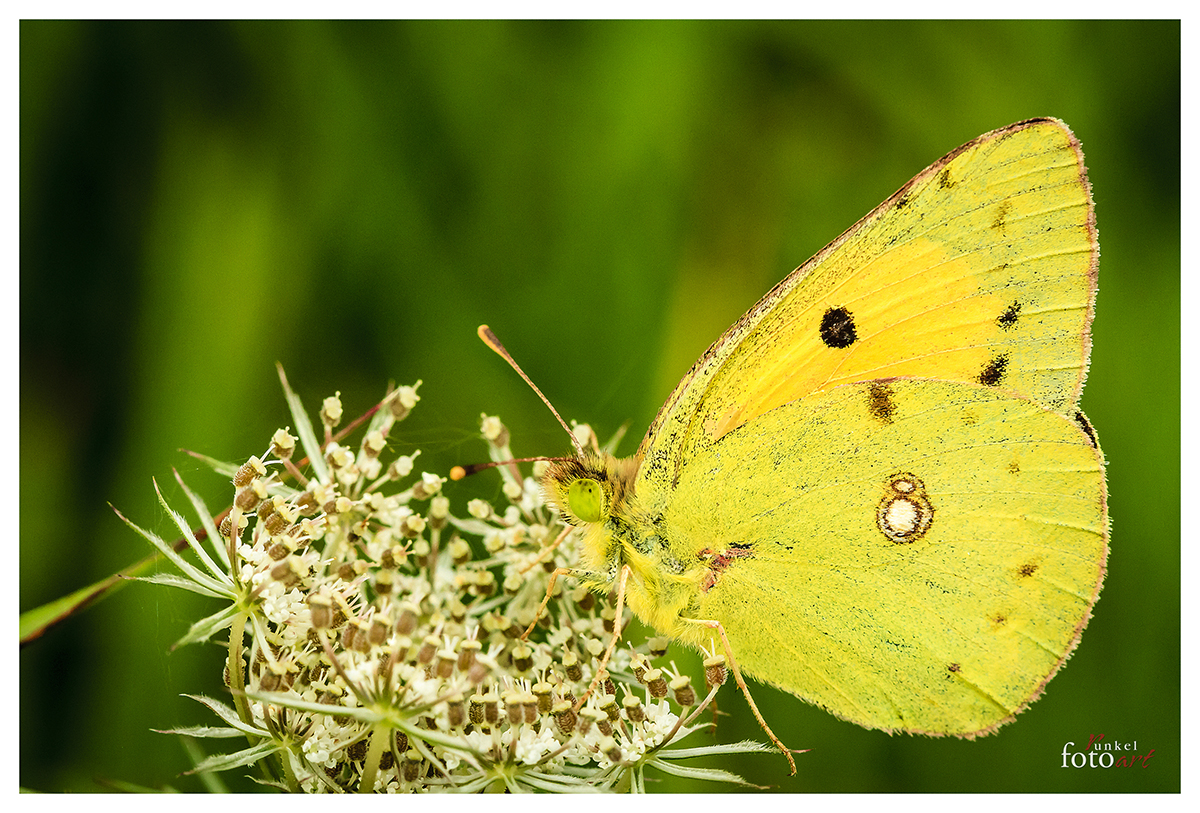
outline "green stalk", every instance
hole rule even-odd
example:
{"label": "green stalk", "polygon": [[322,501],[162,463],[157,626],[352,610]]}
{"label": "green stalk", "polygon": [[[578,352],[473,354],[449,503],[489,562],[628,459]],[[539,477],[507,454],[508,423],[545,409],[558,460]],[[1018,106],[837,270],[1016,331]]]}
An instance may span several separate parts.
{"label": "green stalk", "polygon": [[384,748],[388,743],[392,732],[390,727],[381,721],[372,726],[370,737],[370,743],[364,763],[363,772],[359,786],[359,793],[373,793],[377,771]]}
{"label": "green stalk", "polygon": [[243,609],[234,620],[230,630],[228,669],[230,677],[230,687],[236,708],[241,719],[248,724],[252,725],[253,721],[245,691],[242,652],[245,625],[249,618],[249,610]]}

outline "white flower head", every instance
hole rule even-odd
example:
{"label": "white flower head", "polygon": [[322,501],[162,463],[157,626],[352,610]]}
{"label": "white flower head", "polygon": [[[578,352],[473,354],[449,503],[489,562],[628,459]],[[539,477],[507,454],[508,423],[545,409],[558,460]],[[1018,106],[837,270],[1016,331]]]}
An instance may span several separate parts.
{"label": "white flower head", "polygon": [[[410,480],[419,451],[396,457],[395,429],[420,400],[415,387],[401,388],[382,402],[358,441],[331,431],[343,421],[341,398],[326,399],[315,429],[289,390],[297,436],[274,434],[269,459],[237,468],[233,522],[240,529],[227,571],[225,538],[211,539],[215,552],[192,557],[214,572],[202,591],[229,599],[230,607],[197,624],[184,642],[212,638],[240,622],[242,634],[231,634],[224,664],[242,662],[243,673],[226,674],[235,706],[221,710],[256,731],[251,747],[262,747],[289,790],[319,792],[367,789],[383,792],[430,790],[536,789],[546,776],[593,789],[611,789],[652,750],[687,732],[667,699],[653,700],[633,675],[629,643],[616,648],[606,666],[607,681],[591,687],[612,636],[603,625],[614,613],[603,594],[579,589],[566,578],[542,608],[554,566],[578,562],[577,540],[546,505],[538,480],[499,471],[498,503],[464,497],[445,477],[428,471]],[[498,418],[484,415],[481,425],[494,459],[508,459],[509,431]],[[647,693],[642,706],[615,706],[615,696]],[[576,712],[575,700],[590,692],[586,706]],[[577,433],[594,439],[583,425]]]}

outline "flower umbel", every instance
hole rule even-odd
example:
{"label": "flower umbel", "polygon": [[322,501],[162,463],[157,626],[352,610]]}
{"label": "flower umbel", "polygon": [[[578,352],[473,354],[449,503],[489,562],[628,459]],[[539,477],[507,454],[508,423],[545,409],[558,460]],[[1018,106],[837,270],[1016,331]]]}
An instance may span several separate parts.
{"label": "flower umbel", "polygon": [[[264,782],[289,791],[334,792],[645,790],[647,765],[674,775],[741,783],[733,773],[679,764],[694,756],[766,750],[755,742],[684,749],[667,749],[699,728],[691,724],[714,698],[718,683],[702,698],[678,675],[668,692],[662,640],[617,649],[592,694],[584,698],[615,623],[610,601],[557,581],[547,611],[535,617],[555,568],[574,565],[574,545],[534,478],[522,476],[514,463],[501,466],[503,505],[475,499],[457,509],[443,490],[445,478],[415,468],[418,452],[386,459],[395,428],[419,402],[418,384],[392,390],[368,415],[336,432],[344,417],[340,396],[325,398],[316,430],[280,371],[296,432],[277,430],[266,453],[237,467],[204,458],[233,481],[232,505],[215,521],[201,499],[183,485],[205,532],[196,535],[181,515],[166,507],[198,563],[175,552],[167,542],[129,523],[169,558],[182,575],[160,574],[146,579],[225,600],[224,608],[193,625],[177,645],[201,641],[229,629],[225,675],[235,706],[200,697],[227,725],[175,730],[195,737],[248,737],[245,750],[208,757],[196,771],[226,770],[257,763]],[[510,460],[509,433],[498,418],[484,415],[481,428],[494,461]],[[351,446],[346,439],[368,419],[360,441]]]}

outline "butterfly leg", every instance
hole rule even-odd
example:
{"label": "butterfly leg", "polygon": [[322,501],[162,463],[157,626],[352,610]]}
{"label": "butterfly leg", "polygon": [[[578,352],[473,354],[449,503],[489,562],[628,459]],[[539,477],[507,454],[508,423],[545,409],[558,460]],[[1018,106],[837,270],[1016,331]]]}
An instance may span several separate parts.
{"label": "butterfly leg", "polygon": [[520,640],[526,641],[536,626],[543,613],[546,609],[553,595],[554,587],[559,576],[564,575],[571,575],[575,572],[572,569],[559,567],[554,570],[551,574],[548,582],[546,594],[534,615],[533,620],[530,625],[522,635]]}
{"label": "butterfly leg", "polygon": [[621,570],[617,583],[617,593],[616,612],[614,620],[613,635],[596,669],[595,674],[587,690],[576,703],[574,708],[577,712],[586,700],[596,688],[605,672],[606,667],[619,640],[622,632],[622,622],[624,611],[624,602],[626,587],[631,570],[630,565],[624,565]]}
{"label": "butterfly leg", "polygon": [[[595,675],[587,690],[575,704],[576,712],[595,689],[616,646],[622,631],[622,619],[624,611],[624,600],[627,581],[631,571],[628,565],[622,568],[618,580],[616,613],[612,638],[596,669]],[[590,577],[597,578],[598,574],[566,568],[557,568],[551,574],[548,583],[546,595],[539,606],[534,616],[534,620],[520,638],[523,641],[527,640],[552,598],[554,586],[559,576]]]}
{"label": "butterfly leg", "polygon": [[791,750],[786,747],[774,733],[768,725],[757,707],[741,674],[724,629],[720,622],[715,620],[683,619],[715,630],[720,636],[726,658],[731,668],[737,685],[745,697],[753,713],[761,727],[773,743],[785,756],[789,763],[791,776],[796,774],[796,767]]}
{"label": "butterfly leg", "polygon": [[[535,612],[533,620],[529,626],[521,636],[520,640],[527,641],[552,598],[555,585],[559,576],[566,576],[586,581],[599,581],[603,579],[602,575],[592,571],[560,567],[551,572],[547,587],[546,594]],[[562,539],[561,534],[554,544],[557,545]],[[620,604],[623,594],[618,597]]]}

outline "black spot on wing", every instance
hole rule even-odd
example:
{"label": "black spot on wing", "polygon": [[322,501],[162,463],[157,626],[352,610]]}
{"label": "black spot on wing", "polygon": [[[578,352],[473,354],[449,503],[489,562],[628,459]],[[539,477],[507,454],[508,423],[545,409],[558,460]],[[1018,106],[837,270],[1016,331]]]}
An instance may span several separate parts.
{"label": "black spot on wing", "polygon": [[1007,354],[1000,354],[991,359],[981,372],[977,378],[978,383],[988,386],[996,386],[1001,383],[1005,375],[1008,364],[1008,358]]}
{"label": "black spot on wing", "polygon": [[1073,416],[1076,422],[1084,432],[1088,438],[1093,448],[1098,448],[1098,443],[1094,429],[1087,418],[1082,412],[1076,411]]}
{"label": "black spot on wing", "polygon": [[996,213],[991,228],[1001,232],[1005,231],[1007,224],[1007,219],[1012,207],[1011,201],[1006,200],[999,203],[996,208]]}
{"label": "black spot on wing", "polygon": [[1003,330],[1010,330],[1017,325],[1022,304],[1014,300],[1008,307],[997,319],[997,323]]}
{"label": "black spot on wing", "polygon": [[858,338],[853,316],[845,307],[827,309],[823,315],[820,327],[820,336],[823,342],[829,347],[837,349],[843,349],[852,345]]}
{"label": "black spot on wing", "polygon": [[875,382],[868,384],[867,397],[868,410],[872,417],[884,424],[892,424],[895,410],[895,405],[893,401],[893,393],[891,387],[886,384]]}
{"label": "black spot on wing", "polygon": [[939,187],[944,190],[949,190],[953,188],[956,182],[951,177],[950,172],[950,168],[946,167],[939,173],[938,180]]}

